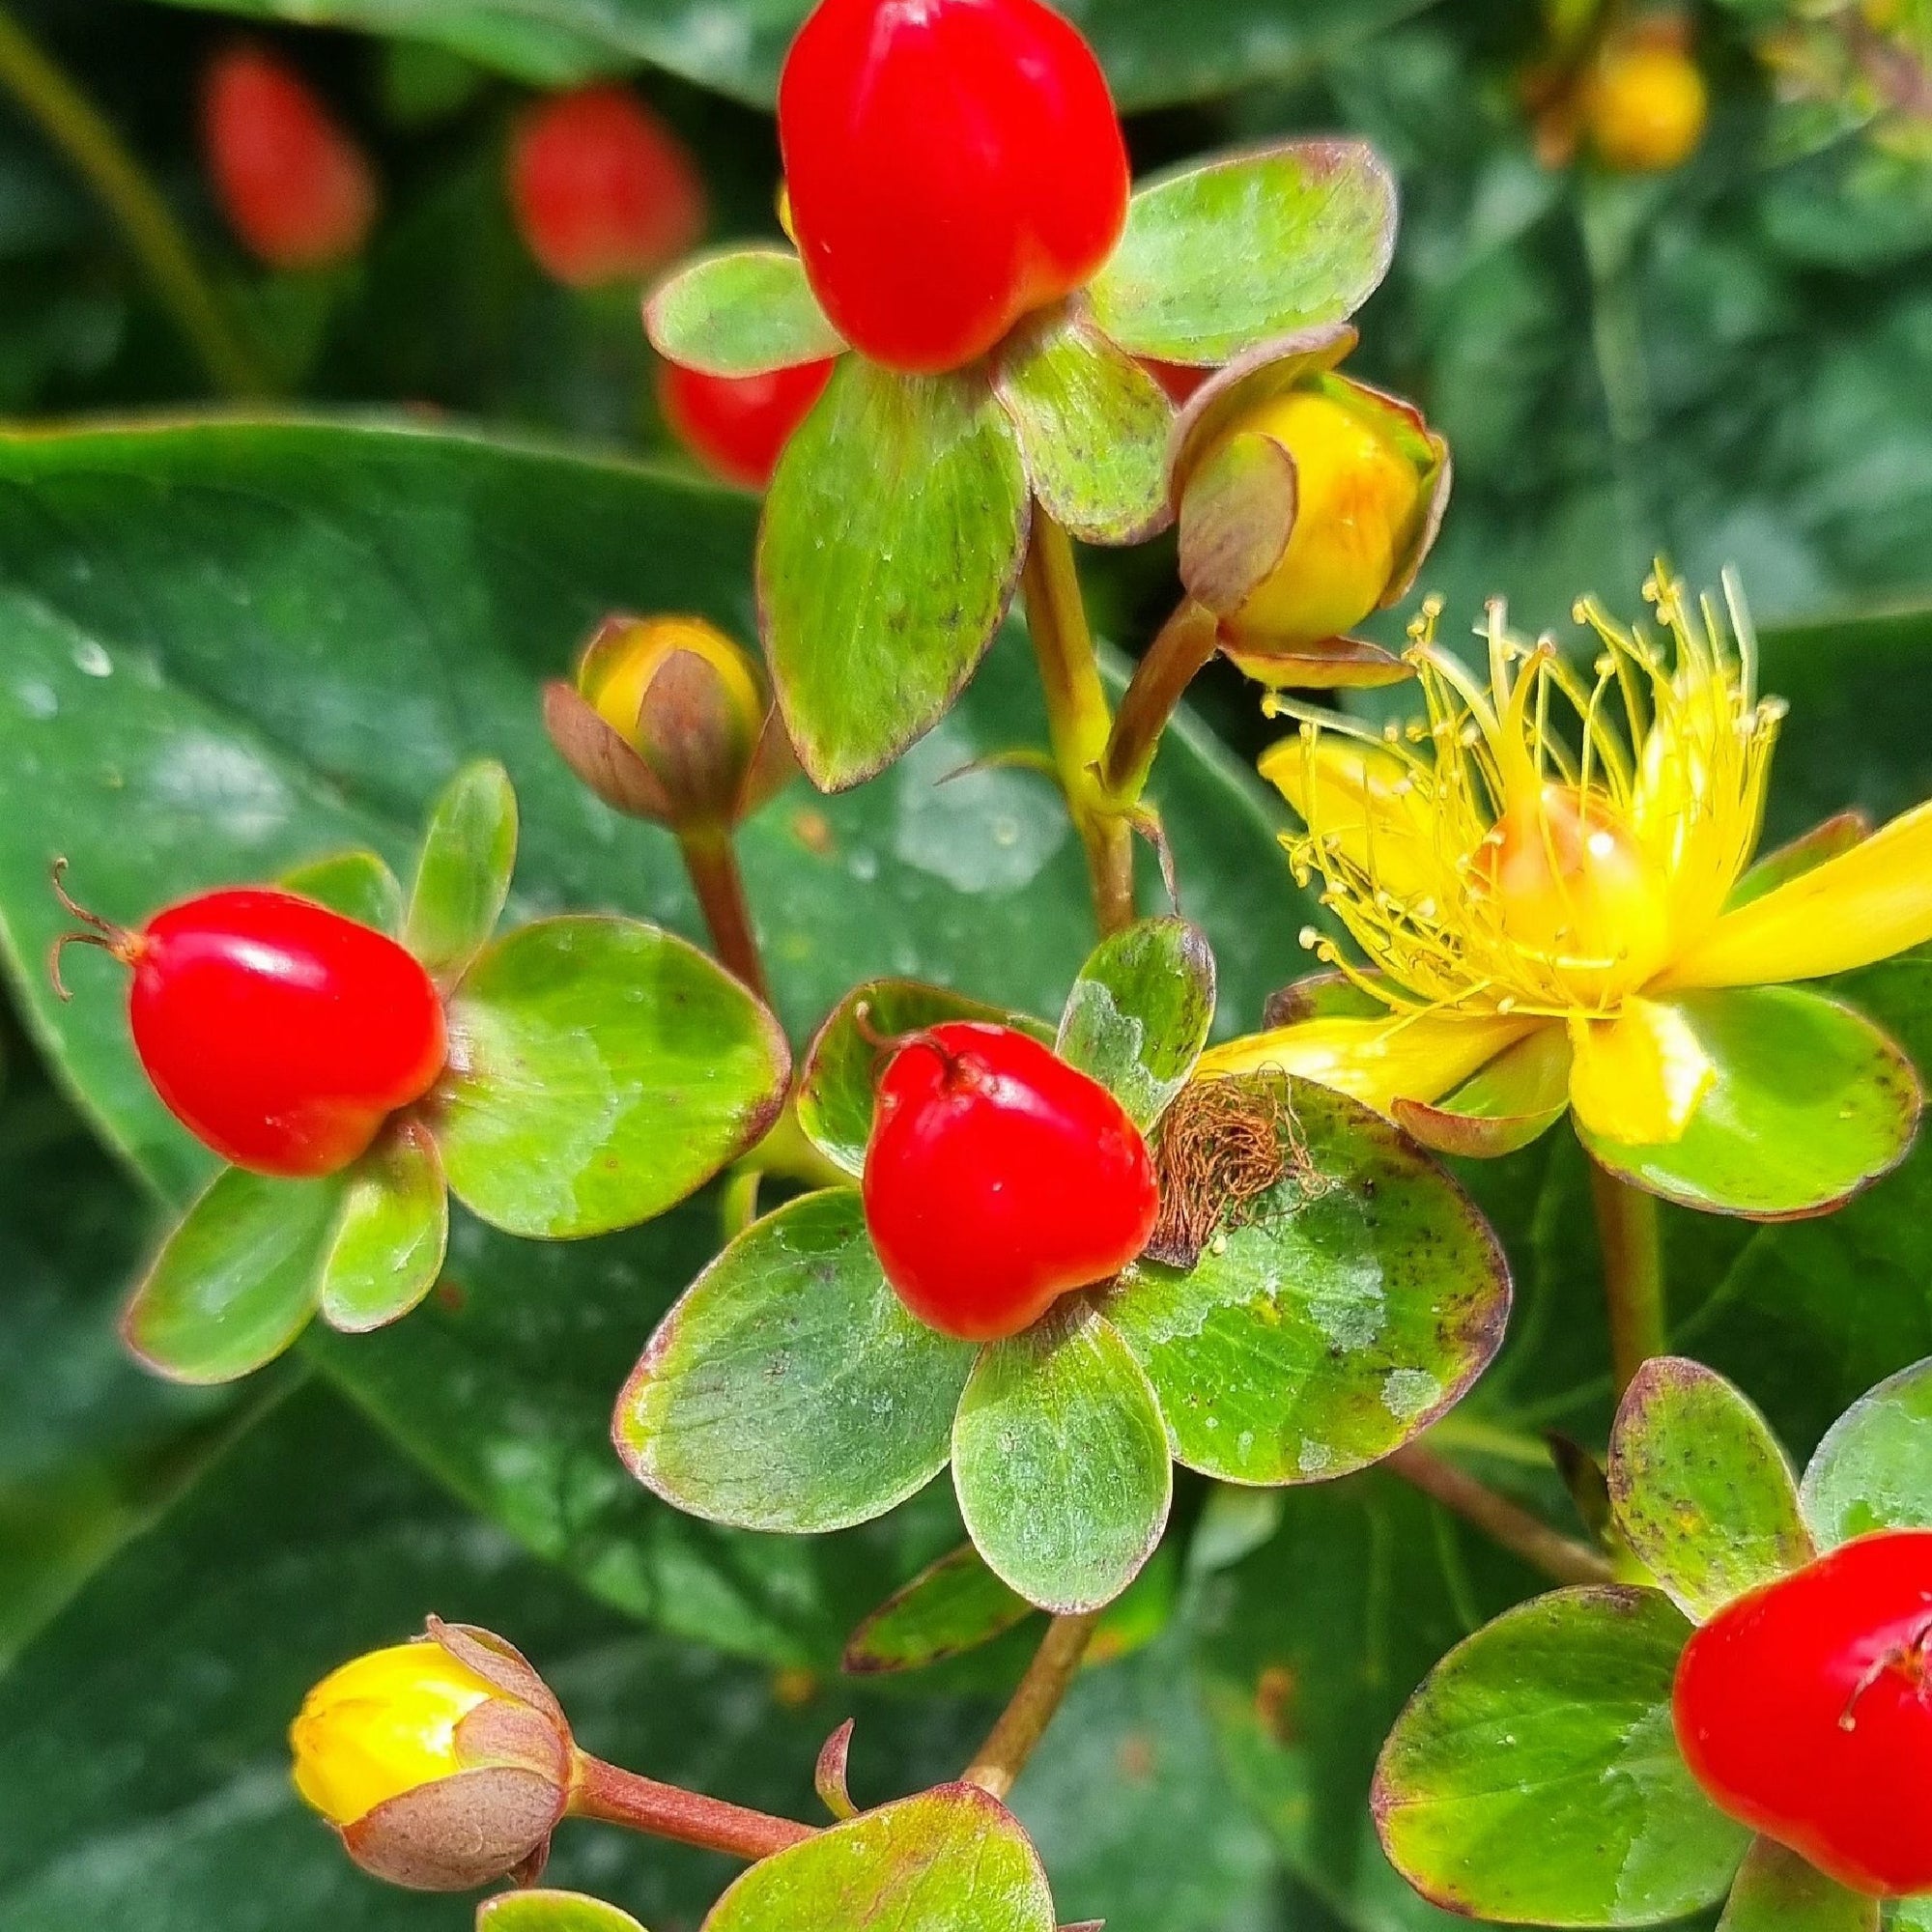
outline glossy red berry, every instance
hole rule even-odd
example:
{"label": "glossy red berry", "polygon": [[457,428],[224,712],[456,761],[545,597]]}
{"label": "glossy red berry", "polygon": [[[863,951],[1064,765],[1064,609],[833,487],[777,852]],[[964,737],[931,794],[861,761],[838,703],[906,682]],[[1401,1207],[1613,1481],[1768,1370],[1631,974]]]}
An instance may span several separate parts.
{"label": "glossy red berry", "polygon": [[1150,358],[1142,358],[1142,365],[1177,406],[1186,404],[1214,372],[1211,368],[1172,363]]}
{"label": "glossy red berry", "polygon": [[978,1342],[1010,1336],[1032,1324],[1059,1295],[1111,1277],[1142,1253],[1158,1214],[1157,1191],[1148,1149],[1136,1126],[1107,1091],[1025,1034],[995,1025],[950,1022],[901,1042],[881,1078],[863,1184],[867,1227],[889,1281],[914,1315],[944,1333]]}
{"label": "glossy red berry", "polygon": [[764,490],[786,442],[822,393],[835,364],[825,359],[751,377],[718,377],[671,363],[662,364],[659,384],[661,406],[677,438],[710,469],[724,480],[752,490]]}
{"label": "glossy red berry", "polygon": [[1680,1662],[1673,1698],[1679,1747],[1699,1781],[1721,1808],[1798,1853],[1838,1882],[1869,1895],[1900,1895],[1932,1890],[1932,1531],[1900,1531],[1861,1538],[1724,1608],[1694,1634]]}
{"label": "glossy red berry", "polygon": [[1116,110],[1094,54],[1075,29],[1039,0],[822,0],[795,39],[780,82],[779,128],[794,234],[811,285],[828,316],[853,346],[874,361],[908,372],[936,372],[960,366],[987,353],[1023,316],[1082,287],[1108,259],[1125,223],[1129,168]]}
{"label": "glossy red berry", "polygon": [[190,1131],[229,1161],[263,1174],[309,1178],[337,1171],[366,1151],[387,1116],[420,1097],[440,1074],[447,1054],[441,1000],[421,964],[393,939],[304,898],[278,890],[243,889],[213,892],[167,908],[137,932],[118,929],[66,902],[96,930],[75,936],[106,947],[133,969],[128,1013],[136,1051],[160,1098]]}
{"label": "glossy red berry", "polygon": [[242,242],[261,261],[282,270],[318,268],[344,261],[359,252],[375,215],[377,197],[374,176],[362,149],[336,122],[298,71],[263,49],[242,45],[218,55],[206,72],[201,133],[206,160],[223,213]]}
{"label": "glossy red berry", "polygon": [[706,225],[706,193],[697,166],[679,138],[626,87],[602,83],[552,97],[526,118],[513,138],[509,170],[511,203],[520,232],[540,266],[556,281],[581,288],[645,276],[694,244]]}

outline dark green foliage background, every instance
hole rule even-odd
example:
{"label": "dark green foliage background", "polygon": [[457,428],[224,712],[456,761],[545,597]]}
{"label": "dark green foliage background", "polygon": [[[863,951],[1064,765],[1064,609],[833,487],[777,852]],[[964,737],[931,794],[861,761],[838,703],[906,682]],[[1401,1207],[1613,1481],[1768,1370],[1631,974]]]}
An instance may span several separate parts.
{"label": "dark green foliage background", "polygon": [[[428,1609],[501,1627],[549,1670],[591,1746],[734,1798],[810,1814],[810,1764],[823,1734],[855,1714],[854,1793],[869,1803],[954,1773],[1026,1648],[1022,1635],[920,1680],[854,1687],[834,1666],[850,1624],[958,1535],[943,1487],[873,1530],[802,1547],[715,1533],[674,1518],[627,1483],[604,1443],[610,1398],[651,1325],[713,1242],[708,1199],[639,1234],[553,1252],[458,1230],[452,1296],[388,1336],[318,1344],[239,1392],[189,1395],[146,1381],[118,1353],[112,1313],[195,1155],[141,1107],[112,1028],[109,977],[80,972],[81,1009],[58,1021],[38,972],[46,858],[70,849],[110,912],[354,837],[401,858],[422,803],[466,753],[504,755],[526,795],[525,911],[612,903],[697,930],[667,844],[584,804],[539,737],[533,692],[607,607],[653,600],[749,621],[750,507],[700,485],[665,445],[632,296],[574,298],[543,282],[510,230],[499,183],[505,135],[533,80],[629,68],[701,156],[722,237],[776,232],[769,76],[796,0],[714,0],[708,39],[681,0],[419,5],[420,43],[270,26],[381,156],[386,214],[364,263],[323,279],[264,279],[220,233],[192,152],[195,74],[235,21],[142,0],[46,0],[20,11],[74,69],[171,193],[294,406],[410,424],[416,433],[246,428],[0,441],[0,917],[14,976],[0,1081],[0,1932],[117,1923],[154,1932],[355,1932],[466,1924],[468,1905],[393,1895],[357,1875],[288,1792],[280,1735],[305,1685],[356,1648],[404,1635]],[[1547,174],[1531,160],[1510,81],[1535,22],[1515,0],[1093,0],[1081,11],[1122,79],[1143,165],[1284,130],[1367,133],[1400,171],[1406,214],[1394,274],[1365,313],[1361,371],[1418,399],[1456,447],[1458,495],[1423,583],[1447,595],[1452,632],[1502,591],[1529,624],[1560,623],[1582,589],[1628,611],[1656,550],[1702,582],[1735,563],[1766,632],[1766,684],[1794,701],[1771,806],[1774,837],[1851,803],[1889,813],[1932,790],[1932,188],[1851,144],[1779,162],[1777,116],[1728,11],[1700,14],[1719,107],[1706,148],[1681,175],[1640,185]],[[1382,1730],[1426,1667],[1536,1579],[1401,1488],[1374,1474],[1279,1498],[1179,1496],[1185,1566],[1176,1617],[1151,1648],[1086,1675],[1019,1792],[1068,1919],[1105,1916],[1122,1932],[1409,1932],[1441,1924],[1379,1862],[1362,1801]],[[940,743],[845,801],[787,794],[747,840],[793,1037],[866,973],[922,973],[1050,1013],[1085,949],[1079,860],[1035,781],[1010,772],[930,789],[953,765],[1041,732],[1023,652],[1005,642]],[[1932,1349],[1932,1168],[1924,1154],[1837,1218],[1789,1230],[1668,1217],[1677,1342],[1744,1383],[1802,1456],[1852,1396]],[[0,412],[15,423],[208,407],[201,381],[88,198],[25,122],[0,106]],[[1602,1443],[1609,1396],[1581,1156],[1560,1136],[1467,1179],[1510,1248],[1519,1302],[1505,1354],[1447,1432],[1485,1475],[1564,1520],[1539,1432]],[[1185,898],[1222,953],[1225,1028],[1298,969],[1296,903],[1259,790],[1200,729],[1166,754],[1154,787],[1175,833]],[[583,1828],[565,1833],[555,1871],[668,1932],[691,1932],[729,1868]],[[1132,650],[1174,597],[1169,553],[1097,559],[1090,583],[1105,629]],[[1848,993],[1932,1059],[1932,960],[1858,975]],[[190,731],[217,753],[200,792],[170,793],[137,753]],[[1236,753],[1266,741],[1249,690],[1216,671],[1201,707]],[[662,465],[657,474],[503,448],[530,438]],[[318,12],[370,29],[403,11],[392,0],[346,0]],[[249,758],[283,789],[272,824],[250,818]]]}

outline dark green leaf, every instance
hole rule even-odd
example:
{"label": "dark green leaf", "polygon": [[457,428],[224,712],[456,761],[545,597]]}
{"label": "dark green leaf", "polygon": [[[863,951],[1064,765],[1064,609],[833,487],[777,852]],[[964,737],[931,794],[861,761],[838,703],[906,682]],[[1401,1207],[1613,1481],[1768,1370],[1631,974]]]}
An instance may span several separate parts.
{"label": "dark green leaf", "polygon": [[635,1475],[678,1507],[713,1520],[754,1529],[810,1533],[876,1518],[924,1486],[947,1463],[952,1417],[973,1364],[974,1349],[940,1335],[909,1316],[886,1282],[870,1244],[857,1192],[838,1188],[793,1202],[741,1235],[697,1280],[664,1321],[619,1399],[615,1430],[619,1452]]}
{"label": "dark green leaf", "polygon": [[384,860],[373,851],[359,850],[343,853],[297,867],[285,874],[280,883],[288,890],[309,897],[349,918],[396,937],[403,927],[404,903],[401,886]]}
{"label": "dark green leaf", "polygon": [[684,265],[653,293],[645,308],[646,325],[653,345],[670,361],[724,377],[753,376],[840,355],[846,347],[822,313],[796,254],[774,248],[745,249],[706,255]]}
{"label": "dark green leaf", "polygon": [[548,1237],[580,1236],[637,1224],[668,1209],[750,1148],[777,1117],[789,1069],[788,1051],[773,1018],[737,980],[686,942],[639,922],[579,916],[549,921],[513,932],[491,948],[467,975],[449,1005],[452,1072],[438,1093],[437,1132],[451,1188],[479,1216],[513,1233]]}
{"label": "dark green leaf", "polygon": [[1144,1260],[1124,1274],[1106,1310],[1152,1378],[1178,1459],[1224,1480],[1292,1484],[1339,1476],[1385,1455],[1452,1406],[1487,1365],[1500,1342],[1510,1300],[1502,1257],[1470,1203],[1438,1168],[1366,1108],[1323,1089],[1298,1082],[1293,1090],[1298,1158],[1239,1226],[1216,1235],[1188,1273]]}
{"label": "dark green leaf", "polygon": [[858,1009],[866,1009],[865,1027],[878,1038],[890,1039],[935,1025],[960,1020],[1020,1026],[1038,1037],[1044,1031],[1038,1023],[939,987],[901,980],[874,980],[856,988],[836,1007],[809,1048],[799,1081],[797,1104],[801,1127],[824,1155],[855,1178],[862,1174],[872,1124],[878,1075],[888,1054],[860,1029]]}
{"label": "dark green leaf", "polygon": [[1033,1606],[993,1574],[970,1542],[943,1556],[893,1595],[855,1629],[842,1656],[841,1667],[852,1675],[922,1669],[976,1647],[1015,1627],[1032,1613]]}
{"label": "dark green leaf", "polygon": [[1681,995],[1671,999],[1715,1068],[1715,1078],[1681,1140],[1653,1147],[1630,1147],[1578,1129],[1594,1157],[1614,1174],[1688,1207],[1772,1219],[1827,1212],[1899,1162],[1911,1147],[1921,1103],[1917,1074],[1897,1046],[1853,1009],[1804,987],[1771,986]]}
{"label": "dark green leaf", "polygon": [[171,1233],[129,1303],[123,1324],[128,1346],[155,1371],[184,1382],[212,1383],[235,1379],[264,1366],[290,1347],[313,1314],[344,1196],[343,1179],[280,1180],[231,1168],[222,1171]]}
{"label": "dark green leaf", "polygon": [[1920,1363],[1899,1373],[1858,1401],[1826,1435],[1804,1474],[1801,1494],[1804,1517],[1821,1546],[1828,1548],[1873,1531],[1897,1528],[1932,1528],[1932,1363]]}
{"label": "dark green leaf", "polygon": [[1616,1521],[1634,1553],[1689,1618],[1702,1622],[1732,1600],[1804,1566],[1815,1553],[1799,1507],[1796,1480],[1780,1446],[1761,1413],[1729,1381],[1696,1362],[1662,1356],[1644,1364],[1625,1397],[1612,1439],[1608,1476]]}
{"label": "dark green leaf", "polygon": [[1379,284],[1389,266],[1395,239],[1395,189],[1384,164],[1365,142],[1308,141],[1187,166],[1138,190],[1122,241],[1089,291],[1096,322],[1130,353],[1185,363],[1219,363],[1268,340],[1350,317]]}
{"label": "dark green leaf", "polygon": [[442,985],[458,981],[491,938],[508,896],[517,846],[517,803],[506,773],[495,760],[479,760],[460,770],[437,800],[427,828],[404,931],[404,942]]}
{"label": "dark green leaf", "polygon": [[1723,1896],[1749,1836],[1705,1798],[1677,1751],[1670,1711],[1671,1684],[1690,1627],[1659,1591],[1602,1588],[1559,1591],[1503,1615],[1449,1655],[1407,1706],[1383,1750],[1375,1790],[1375,1809],[1389,1856],[1424,1895],[1446,1909],[1505,1921],[1560,1926],[1642,1926],[1688,1913]]}
{"label": "dark green leaf", "polygon": [[753,1866],[729,1889],[706,1920],[704,1932],[1054,1932],[1053,1903],[1040,1863],[1019,1824],[993,1799],[974,1786],[955,1783],[907,1798],[838,1826]]}
{"label": "dark green leaf", "polygon": [[420,1122],[399,1122],[348,1173],[340,1216],[321,1269],[316,1304],[323,1319],[339,1331],[359,1334],[395,1321],[414,1308],[434,1286],[445,1256],[448,1231],[447,1192],[436,1140]]}
{"label": "dark green leaf", "polygon": [[1215,1009],[1215,962],[1204,934],[1181,919],[1144,920],[1102,941],[1074,982],[1060,1026],[1057,1049],[1063,1058],[1108,1088],[1143,1132],[1151,1130],[1190,1075],[1209,1034]]}
{"label": "dark green leaf", "polygon": [[767,496],[756,561],[762,628],[786,723],[803,769],[822,789],[840,790],[875,774],[940,721],[982,657],[1007,609],[1021,567],[1029,526],[1028,486],[1011,425],[980,376],[900,377],[853,356],[839,364],[824,396],[785,448]]}
{"label": "dark green leaf", "polygon": [[1752,1843],[1719,1922],[1719,1932],[1879,1932],[1880,1901],[1851,1892],[1822,1874],[1797,1855],[1763,1837]]}
{"label": "dark green leaf", "polygon": [[1060,1613],[1095,1608],[1121,1594],[1151,1556],[1165,1526],[1172,1494],[1172,1467],[1152,1387],[1116,1330],[1081,1300],[1059,1306],[1029,1331],[986,1349],[965,1387],[952,1439],[954,1482],[969,1533],[993,1572],[1028,1601]]}

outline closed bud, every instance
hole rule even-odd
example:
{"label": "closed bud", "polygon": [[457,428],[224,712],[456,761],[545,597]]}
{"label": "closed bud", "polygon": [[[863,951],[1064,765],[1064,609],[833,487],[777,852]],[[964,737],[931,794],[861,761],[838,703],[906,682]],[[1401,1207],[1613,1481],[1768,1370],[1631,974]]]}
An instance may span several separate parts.
{"label": "closed bud", "polygon": [[1403,674],[1399,659],[1350,635],[1366,617],[1406,594],[1439,525],[1451,478],[1447,447],[1412,407],[1334,372],[1355,339],[1351,330],[1334,328],[1237,363],[1206,384],[1183,412],[1177,463],[1182,575],[1192,598],[1215,613],[1223,650],[1250,674],[1268,683],[1319,686],[1384,682]]}
{"label": "closed bud", "polygon": [[705,620],[691,615],[607,619],[582,654],[575,685],[554,681],[545,689],[546,723],[552,739],[573,771],[606,803],[628,814],[652,819],[680,832],[733,826],[776,792],[795,771],[789,745],[757,668],[744,650]]}
{"label": "closed bud", "polygon": [[290,1730],[296,1786],[304,1800],[335,1828],[352,1859],[375,1876],[400,1886],[428,1891],[461,1891],[540,1869],[570,1793],[575,1750],[562,1711],[536,1672],[509,1644],[486,1632],[432,1620],[423,1638],[355,1658],[314,1686]]}

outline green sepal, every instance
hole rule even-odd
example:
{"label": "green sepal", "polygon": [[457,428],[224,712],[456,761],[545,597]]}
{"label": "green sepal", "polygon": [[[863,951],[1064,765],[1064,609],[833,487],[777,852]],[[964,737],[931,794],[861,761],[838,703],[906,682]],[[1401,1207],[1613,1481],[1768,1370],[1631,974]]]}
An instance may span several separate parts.
{"label": "green sepal", "polygon": [[1572,1049],[1561,1026],[1543,1026],[1503,1052],[1436,1105],[1397,1098],[1392,1111],[1397,1123],[1433,1151],[1461,1157],[1498,1158],[1520,1151],[1558,1123],[1568,1111]]}
{"label": "green sepal", "polygon": [[691,945],[647,923],[611,917],[580,916],[543,922],[514,931],[487,949],[449,1000],[450,1070],[436,1094],[436,1127],[451,1190],[479,1217],[513,1234],[551,1238],[584,1236],[648,1221],[684,1198],[753,1146],[779,1114],[789,1070],[788,1048],[775,1018],[732,977]]}
{"label": "green sepal", "polygon": [[1503,1922],[1553,1927],[1650,1925],[1707,1907],[1724,1895],[1751,1834],[1705,1798],[1676,1747],[1670,1703],[1675,1668],[1691,1630],[1662,1592],[1622,1586],[1561,1590],[1512,1609],[1460,1645],[1430,1675],[1398,1719],[1378,1762],[1372,1797],[1376,1823],[1392,1862],[1423,1897],[1450,1912]]}
{"label": "green sepal", "polygon": [[1055,1932],[1054,1904],[1040,1861],[1020,1825],[995,1799],[975,1785],[945,1785],[866,1812],[760,1861],[734,1881],[706,1918],[701,1932]]}
{"label": "green sepal", "polygon": [[1683,1357],[1658,1357],[1647,1362],[1633,1380],[1621,1405],[1611,1440],[1608,1479],[1615,1520],[1631,1549],[1687,1616],[1702,1622],[1734,1599],[1803,1567],[1815,1553],[1800,1510],[1796,1478],[1769,1423],[1742,1393],[1718,1373]]}
{"label": "green sepal", "polygon": [[842,790],[875,774],[940,720],[978,666],[1007,611],[1021,569],[1030,526],[1030,491],[1013,426],[981,376],[901,377],[853,356],[841,362],[816,406],[785,448],[766,498],[756,559],[761,624],[784,720],[803,769],[821,790]]}
{"label": "green sepal", "polygon": [[1014,423],[1033,494],[1048,514],[1076,537],[1096,545],[1123,545],[1143,541],[1164,527],[1171,518],[1167,451],[1175,414],[1167,396],[1151,375],[1074,309],[1061,308],[1024,322],[1000,349],[995,386]]}
{"label": "green sepal", "polygon": [[639,1480],[686,1513],[745,1528],[803,1534],[846,1527],[880,1516],[925,1486],[947,1464],[953,1417],[977,1350],[932,1330],[908,1314],[887,1282],[871,1246],[858,1193],[841,1187],[790,1202],[733,1239],[667,1315],[618,1398],[613,1433],[618,1454]]}
{"label": "green sepal", "polygon": [[1020,1335],[989,1346],[975,1366],[958,1407],[952,1437],[953,1477],[963,1520],[990,1570],[1028,1602],[1063,1615],[1098,1608],[1125,1590],[1158,1545],[1172,1500],[1172,1464],[1154,1390],[1120,1334],[1082,1298],[1071,1296]]}
{"label": "green sepal", "polygon": [[822,312],[797,255],[778,248],[741,248],[709,253],[685,263],[651,294],[644,310],[646,331],[653,346],[670,362],[717,376],[734,378],[756,376],[839,355],[846,346]]}
{"label": "green sepal", "polygon": [[483,1901],[476,1910],[476,1932],[646,1932],[641,1923],[615,1906],[581,1893],[547,1889],[508,1891]]}
{"label": "green sepal", "polygon": [[1889,1529],[1932,1529],[1932,1362],[1919,1362],[1878,1385],[1850,1407],[1825,1435],[1806,1469],[1801,1488],[1801,1509],[1820,1548],[1829,1548],[1862,1535]]}
{"label": "green sepal", "polygon": [[121,1321],[126,1344],[149,1368],[173,1380],[202,1385],[231,1381],[264,1366],[291,1347],[315,1312],[319,1284],[347,1183],[341,1175],[313,1180],[269,1178],[231,1166],[221,1171],[169,1234],[152,1267],[136,1288]]}
{"label": "green sepal", "polygon": [[366,1333],[408,1315],[433,1288],[443,1264],[448,1234],[447,1190],[435,1139],[423,1122],[406,1117],[391,1123],[375,1146],[349,1170],[341,1212],[320,1274],[317,1310],[329,1325],[345,1333]]}
{"label": "green sepal", "polygon": [[284,874],[279,882],[285,890],[304,896],[358,923],[394,937],[401,933],[405,902],[400,883],[381,856],[368,849],[354,849],[311,861]]}
{"label": "green sepal", "polygon": [[1753,1843],[1739,1873],[1717,1932],[1880,1932],[1881,1902],[1849,1890],[1814,1868],[1804,1858],[1762,1836]]}
{"label": "green sepal", "polygon": [[461,769],[436,800],[429,820],[403,933],[404,943],[438,981],[446,986],[460,979],[489,940],[506,903],[515,864],[518,834],[517,802],[506,772],[494,760],[477,760]]}
{"label": "green sepal", "polygon": [[1807,873],[1828,861],[1845,855],[1871,835],[1871,824],[1861,812],[1844,811],[1823,821],[1804,834],[1758,860],[1738,881],[1725,903],[1725,911],[1733,911]]}
{"label": "green sepal", "polygon": [[855,1627],[843,1649],[840,1667],[845,1673],[859,1675],[895,1673],[928,1667],[983,1645],[1020,1624],[1035,1608],[991,1571],[971,1541],[936,1560],[885,1601]]}
{"label": "green sepal", "polygon": [[1133,199],[1122,242],[1088,290],[1098,326],[1130,354],[1195,365],[1221,363],[1259,344],[1350,317],[1381,282],[1392,256],[1396,221],[1395,185],[1385,166],[1368,143],[1340,139],[1297,142],[1185,167],[1143,186]]}
{"label": "green sepal", "polygon": [[1213,953],[1201,930],[1179,918],[1143,920],[1103,940],[1084,964],[1068,997],[1058,1033],[1057,1052],[1070,1064],[1106,1087],[1144,1134],[1151,1129],[1187,1081],[1205,1046],[1215,1010],[1216,971]]}
{"label": "green sepal", "polygon": [[1578,1134],[1595,1160],[1621,1179],[1686,1207],[1757,1219],[1796,1219],[1828,1212],[1897,1165],[1912,1146],[1921,1107],[1919,1079],[1908,1058],[1889,1037],[1851,1008],[1805,987],[1762,986],[1671,996],[1715,1069],[1716,1077],[1679,1141],[1643,1148],[1608,1141],[1578,1123]]}
{"label": "green sepal", "polygon": [[1486,1224],[1456,1183],[1387,1122],[1356,1101],[1298,1080],[1289,1088],[1295,1146],[1282,1179],[1234,1226],[1214,1235],[1188,1272],[1144,1259],[1127,1270],[1102,1305],[1154,1383],[1176,1459],[1220,1480],[1270,1485],[1327,1480],[1389,1455],[1451,1406],[1481,1374],[1501,1343],[1511,1299],[1507,1267]]}
{"label": "green sepal", "polygon": [[835,1165],[856,1178],[862,1174],[874,1116],[878,1078],[890,1055],[861,1031],[857,1012],[866,1008],[866,1028],[884,1040],[952,1021],[972,1021],[1014,1027],[1043,1040],[1052,1037],[1038,1022],[962,996],[945,988],[900,980],[880,980],[862,984],[846,995],[824,1022],[806,1053],[798,1084],[797,1108],[800,1125],[812,1144]]}

